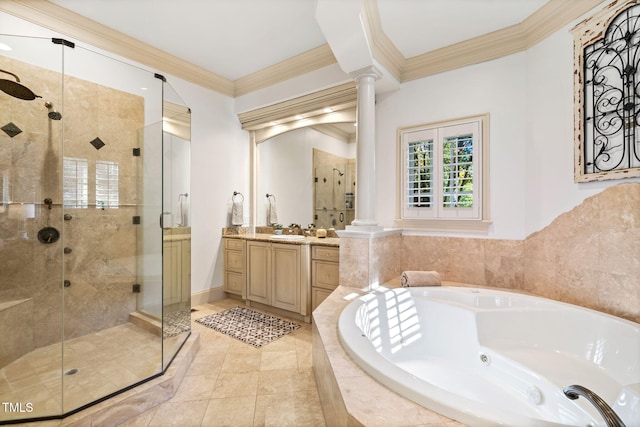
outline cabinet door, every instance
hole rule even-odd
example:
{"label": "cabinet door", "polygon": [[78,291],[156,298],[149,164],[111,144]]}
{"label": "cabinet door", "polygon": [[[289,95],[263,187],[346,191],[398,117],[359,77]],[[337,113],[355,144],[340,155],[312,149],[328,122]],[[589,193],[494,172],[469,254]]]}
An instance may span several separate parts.
{"label": "cabinet door", "polygon": [[272,244],[273,267],[272,278],[272,305],[275,307],[295,312],[300,312],[300,248],[298,245],[280,244]]}
{"label": "cabinet door", "polygon": [[270,285],[271,267],[270,265],[271,261],[270,244],[262,242],[247,242],[247,299],[265,304],[271,305],[271,290]]}
{"label": "cabinet door", "polygon": [[181,249],[181,245],[180,241],[167,241],[163,243],[163,304],[166,305],[180,302],[181,298],[182,270]]}

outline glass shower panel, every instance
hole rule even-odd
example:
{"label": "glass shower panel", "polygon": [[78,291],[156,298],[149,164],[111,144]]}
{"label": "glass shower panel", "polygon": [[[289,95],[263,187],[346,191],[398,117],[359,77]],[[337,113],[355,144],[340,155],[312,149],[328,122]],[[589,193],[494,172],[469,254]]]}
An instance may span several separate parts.
{"label": "glass shower panel", "polygon": [[166,368],[190,333],[191,307],[191,255],[190,198],[190,161],[191,115],[190,110],[171,85],[165,82],[163,94],[163,132],[162,136],[163,152],[163,192],[162,201],[163,251],[163,308],[162,313],[163,333],[163,368]]}
{"label": "glass shower panel", "polygon": [[[58,418],[158,375],[166,368],[190,333],[190,229],[189,204],[190,110],[161,76],[61,39],[0,35],[0,403],[0,423],[24,420]],[[162,223],[164,210],[170,212],[174,220]],[[174,263],[180,266],[167,277],[167,265]],[[25,33],[35,28],[25,24]],[[0,12],[0,24],[7,18]],[[35,34],[48,33],[43,28]]]}
{"label": "glass shower panel", "polygon": [[63,272],[61,235],[63,226],[60,181],[62,130],[60,122],[50,118],[48,103],[58,104],[62,97],[61,74],[62,64],[61,47],[52,44],[51,39],[0,35],[0,119],[0,403],[0,422],[60,414],[62,406],[62,306]]}
{"label": "glass shower panel", "polygon": [[64,213],[64,313],[63,412],[69,412],[107,395],[140,382],[162,371],[162,332],[157,323],[137,311],[138,290],[151,294],[160,285],[161,243],[162,231],[158,225],[160,199],[162,192],[160,176],[162,156],[161,136],[152,124],[161,122],[162,81],[152,73],[76,45],[64,47],[64,96],[62,105],[56,105],[64,125],[64,142],[61,156],[62,198],[54,200],[54,204],[62,204]]}

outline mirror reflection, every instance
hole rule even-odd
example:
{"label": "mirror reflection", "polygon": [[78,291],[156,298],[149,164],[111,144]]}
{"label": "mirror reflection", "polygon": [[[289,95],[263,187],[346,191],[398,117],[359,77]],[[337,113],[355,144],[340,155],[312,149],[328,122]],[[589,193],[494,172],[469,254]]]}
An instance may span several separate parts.
{"label": "mirror reflection", "polygon": [[[302,228],[314,223],[318,228],[328,228],[343,229],[354,219],[355,169],[356,148],[354,123],[340,123],[342,124],[320,125],[296,129],[276,136],[258,144],[258,169],[257,182],[258,208],[256,226],[270,225],[274,218],[273,211],[270,205],[276,204],[277,223],[284,225],[299,224]],[[275,196],[267,199],[267,194]]]}

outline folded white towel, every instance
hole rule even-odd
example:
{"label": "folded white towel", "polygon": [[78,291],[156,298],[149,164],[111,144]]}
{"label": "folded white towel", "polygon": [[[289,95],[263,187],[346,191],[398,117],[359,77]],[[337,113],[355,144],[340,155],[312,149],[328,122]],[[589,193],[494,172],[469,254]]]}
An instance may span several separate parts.
{"label": "folded white towel", "polygon": [[441,279],[439,273],[435,271],[404,271],[401,276],[401,285],[404,287],[429,286],[441,286]]}
{"label": "folded white towel", "polygon": [[232,205],[232,213],[231,224],[237,226],[243,225],[244,222],[243,217],[243,202],[241,201],[234,201]]}

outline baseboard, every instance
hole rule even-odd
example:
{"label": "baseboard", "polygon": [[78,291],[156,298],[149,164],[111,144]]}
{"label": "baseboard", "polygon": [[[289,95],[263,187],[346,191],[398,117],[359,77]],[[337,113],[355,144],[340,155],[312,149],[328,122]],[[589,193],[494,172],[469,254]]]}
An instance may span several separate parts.
{"label": "baseboard", "polygon": [[191,305],[192,307],[220,300],[225,298],[227,296],[223,290],[222,286],[218,286],[220,287],[210,288],[206,290],[194,293],[192,293],[191,298]]}

